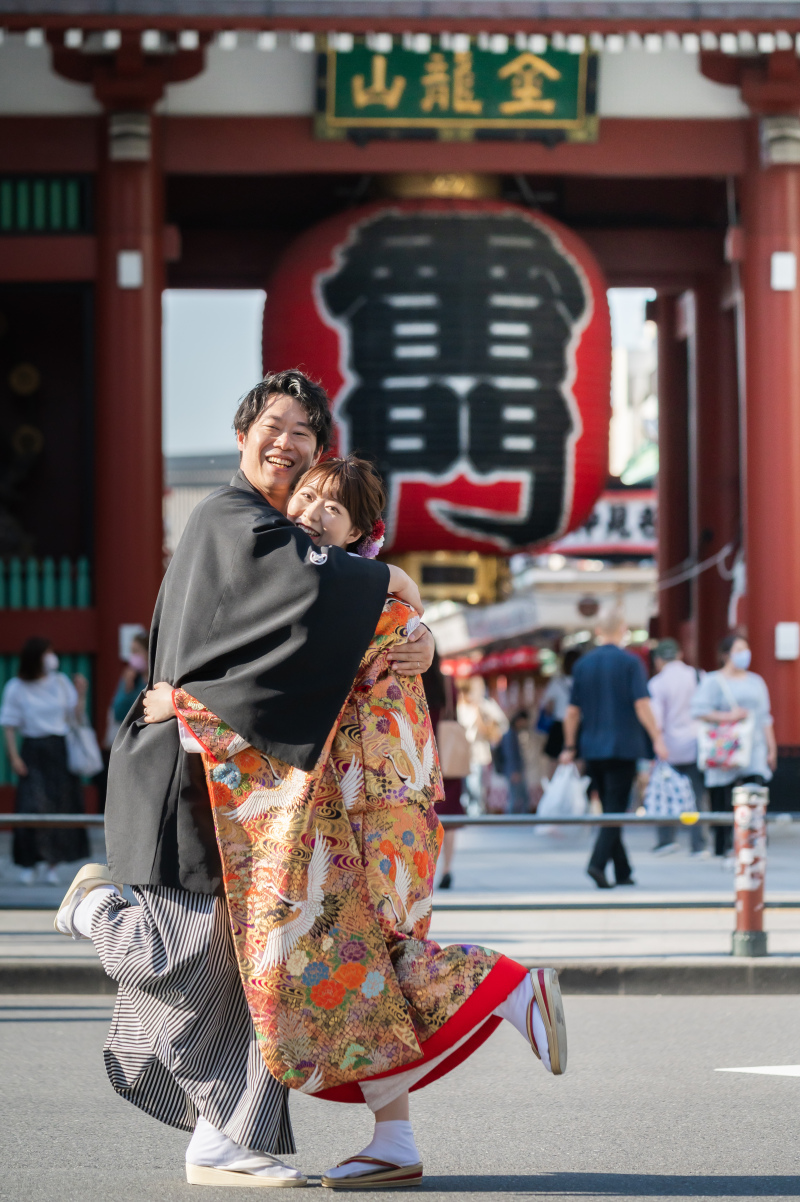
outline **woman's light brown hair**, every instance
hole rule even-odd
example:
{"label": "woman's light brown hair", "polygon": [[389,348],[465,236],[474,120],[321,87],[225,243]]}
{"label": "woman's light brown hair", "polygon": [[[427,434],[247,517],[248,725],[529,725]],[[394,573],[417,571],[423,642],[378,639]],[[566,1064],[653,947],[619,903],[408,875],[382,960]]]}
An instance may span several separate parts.
{"label": "woman's light brown hair", "polygon": [[311,484],[321,492],[337,500],[349,513],[352,523],[360,533],[359,539],[370,535],[386,504],[386,494],[382,479],[372,463],[352,454],[342,458],[330,458],[309,469],[298,482],[295,492],[305,484]]}

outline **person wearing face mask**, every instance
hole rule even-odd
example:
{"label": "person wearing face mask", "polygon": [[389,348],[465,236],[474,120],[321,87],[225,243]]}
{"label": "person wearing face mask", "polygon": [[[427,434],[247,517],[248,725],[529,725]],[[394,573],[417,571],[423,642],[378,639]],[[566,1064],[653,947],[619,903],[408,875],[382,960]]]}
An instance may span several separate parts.
{"label": "person wearing face mask", "polygon": [[[84,809],[81,781],[68,771],[65,735],[73,717],[80,721],[85,705],[87,683],[84,677],[75,676],[73,681],[59,670],[59,660],[48,639],[34,636],[26,642],[21,653],[18,674],[5,684],[0,703],[0,724],[4,729],[6,749],[12,769],[18,777],[15,804],[16,813],[82,813]],[[28,886],[34,883],[37,863],[47,864],[45,880],[49,884],[59,884],[58,863],[87,858],[89,849],[85,828],[37,829],[15,829],[13,841],[13,860],[20,868],[20,881]]]}
{"label": "person wearing face mask", "polygon": [[112,702],[112,712],[115,725],[114,736],[147,682],[147,668],[148,636],[146,632],[141,632],[132,639],[126,667],[121,675],[115,696]]}
{"label": "person wearing face mask", "polygon": [[[741,721],[752,714],[754,726],[750,763],[745,767],[733,769],[709,768],[704,771],[712,812],[731,812],[733,786],[742,783],[768,784],[777,764],[777,748],[767,686],[761,675],[750,671],[751,653],[747,640],[742,635],[730,634],[721,640],[718,649],[721,667],[717,672],[709,673],[701,682],[694,696],[691,707],[692,718],[711,723]],[[732,846],[732,830],[728,827],[715,827],[715,856],[724,857]]]}

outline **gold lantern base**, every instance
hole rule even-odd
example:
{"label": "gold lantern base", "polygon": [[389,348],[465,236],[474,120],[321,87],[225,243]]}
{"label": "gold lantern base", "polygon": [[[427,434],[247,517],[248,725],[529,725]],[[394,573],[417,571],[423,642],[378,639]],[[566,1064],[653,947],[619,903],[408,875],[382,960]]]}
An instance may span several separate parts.
{"label": "gold lantern base", "polygon": [[498,199],[501,194],[500,176],[477,173],[434,173],[406,172],[388,174],[380,177],[380,187],[383,194],[398,199],[419,199],[426,198],[449,199]]}
{"label": "gold lantern base", "polygon": [[405,570],[418,584],[423,601],[449,600],[473,605],[490,604],[503,599],[508,595],[510,575],[506,558],[472,552],[438,551],[434,552],[412,552],[388,557],[390,561]]}

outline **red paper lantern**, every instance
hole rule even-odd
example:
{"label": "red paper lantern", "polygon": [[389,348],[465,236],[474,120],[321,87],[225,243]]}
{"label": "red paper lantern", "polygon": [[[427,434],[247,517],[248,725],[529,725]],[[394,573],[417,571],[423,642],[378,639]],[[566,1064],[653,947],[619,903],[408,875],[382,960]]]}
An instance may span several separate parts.
{"label": "red paper lantern", "polygon": [[363,451],[377,462],[389,489],[386,549],[397,552],[451,549],[510,554],[552,541],[585,521],[606,480],[610,389],[610,324],[603,275],[587,247],[573,232],[547,216],[499,201],[422,200],[379,202],[330,218],[301,236],[289,249],[269,284],[265,313],[264,370],[299,366],[322,381],[333,401],[339,451]]}

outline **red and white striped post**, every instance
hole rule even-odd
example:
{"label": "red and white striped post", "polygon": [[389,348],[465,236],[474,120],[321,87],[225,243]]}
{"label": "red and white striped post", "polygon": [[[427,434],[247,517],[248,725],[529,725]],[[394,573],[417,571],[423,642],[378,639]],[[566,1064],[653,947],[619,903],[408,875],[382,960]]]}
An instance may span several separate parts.
{"label": "red and white striped post", "polygon": [[737,956],[767,956],[767,936],[763,928],[764,888],[766,861],[766,809],[769,799],[768,788],[755,785],[740,785],[733,790],[734,839],[736,905],[736,927],[732,939],[732,955]]}

